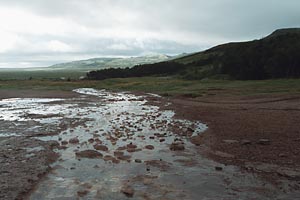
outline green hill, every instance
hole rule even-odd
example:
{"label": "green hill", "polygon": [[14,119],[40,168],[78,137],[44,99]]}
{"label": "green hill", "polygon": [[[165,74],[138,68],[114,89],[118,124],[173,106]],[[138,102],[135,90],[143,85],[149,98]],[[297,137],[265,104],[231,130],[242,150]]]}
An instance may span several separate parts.
{"label": "green hill", "polygon": [[90,70],[97,69],[119,68],[133,67],[134,66],[140,64],[147,64],[160,62],[168,60],[172,58],[172,57],[162,54],[151,54],[149,55],[136,57],[122,58],[94,58],[86,60],[82,60],[65,63],[62,63],[58,64],[48,67],[49,69],[64,70],[69,69],[84,71],[86,72]]}
{"label": "green hill", "polygon": [[295,28],[291,29],[283,29],[277,30],[267,37],[257,40],[246,42],[240,42],[224,44],[214,47],[205,51],[200,52],[183,56],[159,63],[143,65],[139,65],[132,68],[103,70],[93,71],[87,74],[88,79],[107,79],[105,78],[148,76],[154,75],[157,76],[175,75],[187,79],[195,79],[214,78],[248,80],[253,80],[279,78],[300,78],[300,29]]}
{"label": "green hill", "polygon": [[87,72],[94,70],[106,69],[113,68],[121,68],[132,67],[139,64],[146,64],[160,62],[174,58],[163,54],[152,54],[146,56],[123,58],[95,58],[64,63],[53,65],[49,67],[34,68],[8,69],[0,68],[0,80],[9,80],[13,79],[17,80],[30,79],[63,79],[77,79],[81,78],[85,76]]}
{"label": "green hill", "polygon": [[281,78],[300,78],[300,28],[293,28],[291,29],[282,29],[274,31],[272,34],[262,39],[246,42],[229,43],[217,46],[202,52],[197,53],[177,59],[172,61],[176,62],[190,66],[186,70],[181,73],[184,77],[192,79],[201,79],[206,77],[215,76],[230,77],[234,79],[258,79]]}

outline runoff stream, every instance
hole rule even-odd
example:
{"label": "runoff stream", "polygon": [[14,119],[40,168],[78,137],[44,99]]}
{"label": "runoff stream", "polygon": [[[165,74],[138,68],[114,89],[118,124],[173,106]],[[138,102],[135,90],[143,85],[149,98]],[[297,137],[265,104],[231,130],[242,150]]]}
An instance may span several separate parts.
{"label": "runoff stream", "polygon": [[[102,199],[106,200],[123,199],[188,199],[194,200],[206,199],[273,199],[275,194],[272,186],[258,179],[255,175],[242,172],[237,168],[232,166],[223,166],[200,155],[201,147],[193,145],[190,141],[191,137],[203,133],[208,127],[200,122],[176,119],[172,110],[160,110],[158,106],[148,105],[145,96],[138,96],[127,92],[117,93],[87,88],[73,90],[81,95],[77,98],[67,99],[43,99],[38,98],[24,99],[7,99],[0,101],[0,136],[7,137],[29,136],[45,141],[57,141],[60,145],[56,151],[60,156],[58,160],[52,164],[52,170],[37,186],[28,199],[32,200],[51,199]],[[146,94],[159,101],[160,97],[153,94]],[[29,154],[42,149],[34,149],[27,152]]]}

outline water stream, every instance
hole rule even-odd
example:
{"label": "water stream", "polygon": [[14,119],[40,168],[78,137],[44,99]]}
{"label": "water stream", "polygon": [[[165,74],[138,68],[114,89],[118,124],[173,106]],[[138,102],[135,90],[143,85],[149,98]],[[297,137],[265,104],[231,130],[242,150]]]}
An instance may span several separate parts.
{"label": "water stream", "polygon": [[[70,99],[9,99],[0,101],[0,121],[2,125],[0,129],[0,136],[12,136],[29,135],[45,141],[55,140],[61,144],[61,148],[57,151],[60,155],[59,160],[52,165],[53,169],[30,196],[31,200],[52,199],[105,199],[109,200],[120,199],[210,199],[267,199],[272,198],[272,187],[259,180],[254,175],[243,173],[233,166],[224,166],[202,157],[199,153],[201,147],[195,146],[189,142],[189,137],[201,134],[208,127],[200,122],[175,119],[173,110],[160,111],[159,107],[146,104],[145,98],[128,93],[114,93],[103,90],[97,90],[86,88],[74,90],[82,95],[78,98]],[[172,150],[172,144],[179,148],[177,152]],[[216,166],[221,167],[223,170],[216,170]]]}

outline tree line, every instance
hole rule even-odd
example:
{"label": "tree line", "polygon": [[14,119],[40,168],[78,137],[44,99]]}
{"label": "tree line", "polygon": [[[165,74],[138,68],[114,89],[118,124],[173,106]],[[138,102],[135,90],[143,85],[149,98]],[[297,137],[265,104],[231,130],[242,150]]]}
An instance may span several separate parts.
{"label": "tree line", "polygon": [[87,73],[87,78],[93,80],[102,80],[110,78],[118,78],[139,77],[147,76],[160,75],[170,75],[175,74],[180,71],[185,69],[186,66],[182,64],[174,62],[169,61],[167,62],[163,62],[151,64],[137,65],[131,68],[111,68],[93,71]]}

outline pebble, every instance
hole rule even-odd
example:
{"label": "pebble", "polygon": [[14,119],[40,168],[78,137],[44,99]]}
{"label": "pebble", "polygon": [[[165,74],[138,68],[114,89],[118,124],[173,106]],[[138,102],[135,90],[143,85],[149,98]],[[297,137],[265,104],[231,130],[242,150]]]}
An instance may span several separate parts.
{"label": "pebble", "polygon": [[79,142],[79,140],[76,136],[75,138],[71,138],[69,141],[70,144],[78,144]]}
{"label": "pebble", "polygon": [[76,152],[76,156],[78,157],[89,158],[93,159],[94,158],[102,158],[103,156],[101,153],[93,150],[84,150],[86,151]]}
{"label": "pebble", "polygon": [[258,144],[263,145],[270,145],[270,143],[271,143],[269,139],[260,139],[258,142]]}
{"label": "pebble", "polygon": [[185,148],[183,144],[181,143],[175,142],[170,145],[170,150],[175,151],[183,151]]}
{"label": "pebble", "polygon": [[147,149],[152,150],[154,149],[154,146],[152,145],[148,145],[144,147]]}
{"label": "pebble", "polygon": [[133,197],[134,193],[134,189],[130,186],[124,186],[121,190],[122,194],[123,193],[128,197]]}
{"label": "pebble", "polygon": [[97,144],[93,146],[94,148],[94,149],[102,151],[108,151],[108,147],[107,147],[103,145]]}
{"label": "pebble", "polygon": [[241,143],[243,145],[250,145],[251,143],[251,141],[249,140],[242,140]]}
{"label": "pebble", "polygon": [[224,169],[222,167],[216,166],[215,169],[217,171],[222,171]]}
{"label": "pebble", "polygon": [[223,142],[227,144],[231,144],[238,143],[238,141],[236,140],[223,140]]}

